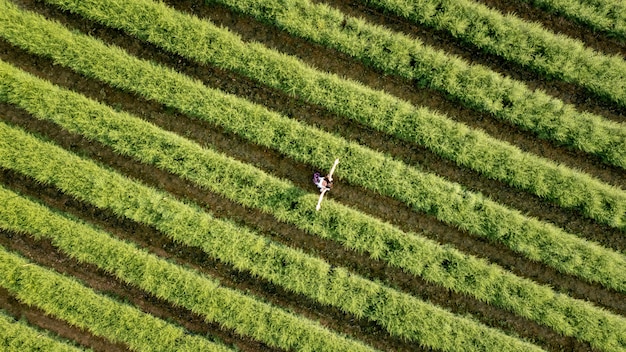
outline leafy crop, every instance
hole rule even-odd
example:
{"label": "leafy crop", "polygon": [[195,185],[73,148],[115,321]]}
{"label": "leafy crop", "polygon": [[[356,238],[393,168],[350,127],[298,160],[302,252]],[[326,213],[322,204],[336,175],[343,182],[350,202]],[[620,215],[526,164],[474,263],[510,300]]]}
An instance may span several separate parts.
{"label": "leafy crop", "polygon": [[[229,349],[200,337],[190,334],[181,328],[154,317],[126,304],[123,304],[96,292],[73,279],[37,265],[16,254],[10,252],[0,246],[0,285],[24,303],[38,307],[47,313],[78,327],[85,329],[97,336],[102,336],[115,343],[123,343],[136,351],[206,351],[225,352]],[[2,187],[0,191],[4,197],[8,194]]]}
{"label": "leafy crop", "polygon": [[[536,346],[530,345],[469,319],[456,316],[431,304],[350,273],[344,268],[331,266],[326,262],[285,246],[274,243],[247,230],[227,222],[215,219],[198,209],[168,198],[167,195],[100,168],[91,162],[80,159],[56,147],[37,141],[20,131],[0,123],[0,136],[13,140],[13,151],[5,153],[0,165],[34,176],[41,182],[56,182],[57,186],[99,206],[105,206],[136,221],[152,225],[175,240],[200,247],[212,256],[299,293],[307,295],[323,304],[335,306],[347,312],[379,322],[390,334],[444,350],[453,350],[463,345],[469,350],[511,349],[523,351],[539,350]],[[26,203],[7,193],[4,202],[14,210],[14,216],[0,215],[0,225],[13,230],[52,238],[55,244],[81,261],[92,263],[145,290],[245,334],[280,348],[318,351],[365,351],[369,349],[359,343],[341,338],[311,322],[256,301],[234,291],[219,287],[217,282],[206,279],[127,244],[119,242],[100,232],[65,220],[42,207]],[[45,165],[36,166],[34,161],[45,156]],[[41,166],[46,167],[51,176],[41,173]],[[60,181],[74,177],[73,185]],[[98,178],[100,184],[94,185],[89,181]],[[36,151],[25,151],[28,146],[34,147]]]}
{"label": "leafy crop", "polygon": [[423,109],[419,109],[395,97],[311,68],[295,58],[284,55],[255,43],[246,44],[237,36],[208,22],[173,10],[162,4],[147,0],[135,0],[119,2],[91,1],[48,0],[49,3],[61,3],[63,8],[126,31],[142,39],[181,55],[201,62],[214,64],[224,69],[233,70],[272,87],[303,98],[376,129],[408,141],[424,145],[440,155],[482,173],[488,177],[500,180],[555,202],[563,207],[581,209],[584,214],[600,222],[625,230],[626,193],[618,188],[609,186],[585,174],[525,152],[509,144],[490,137],[481,131],[473,130],[442,115]]}
{"label": "leafy crop", "polygon": [[426,86],[445,92],[472,108],[487,112],[498,118],[535,133],[538,137],[555,141],[601,157],[607,163],[626,168],[626,127],[622,124],[608,120],[588,112],[578,112],[575,108],[538,90],[533,91],[520,82],[503,76],[480,65],[471,65],[456,57],[426,46],[418,40],[407,36],[347,15],[324,4],[314,4],[307,0],[293,0],[281,3],[271,0],[211,0],[279,27],[291,34],[334,49],[351,56],[385,73],[417,81]]}
{"label": "leafy crop", "polygon": [[557,269],[622,291],[626,290],[626,274],[620,267],[624,257],[611,255],[615,260],[607,260],[605,248],[570,234],[552,225],[524,216],[518,211],[510,209],[434,175],[425,173],[359,145],[269,111],[263,107],[207,87],[198,82],[167,68],[133,57],[116,47],[108,47],[89,37],[72,33],[63,27],[38,16],[15,10],[10,12],[8,6],[0,17],[17,16],[15,20],[6,22],[0,30],[6,39],[33,52],[52,56],[57,63],[67,65],[88,76],[104,80],[112,85],[126,89],[154,100],[197,118],[217,124],[255,143],[275,149],[296,160],[323,168],[332,163],[337,156],[342,160],[342,166],[337,172],[337,176],[353,183],[401,200],[415,210],[429,213],[442,221],[459,227],[469,232],[504,244],[531,259],[541,261]]}
{"label": "leafy crop", "polygon": [[57,352],[77,352],[83,350],[45,332],[35,328],[21,321],[16,321],[0,310],[0,350],[7,352],[42,351]]}
{"label": "leafy crop", "polygon": [[[472,44],[484,50],[537,71],[545,76],[553,77],[582,86],[621,105],[626,107],[626,62],[620,56],[609,56],[584,47],[582,42],[563,35],[554,34],[535,23],[526,22],[513,15],[505,15],[482,4],[467,0],[435,0],[420,2],[405,0],[362,0],[362,1],[416,22],[451,33],[454,37]],[[626,21],[626,7],[624,7],[624,21]]]}
{"label": "leafy crop", "polygon": [[524,0],[525,1],[558,14],[562,14],[567,17],[588,25],[598,31],[601,31],[624,40],[626,39],[626,3],[620,0]]}
{"label": "leafy crop", "polygon": [[[0,71],[4,84],[11,87],[0,92],[9,92],[7,98],[42,118],[47,118],[74,132],[110,145],[118,152],[160,167],[247,206],[258,207],[285,221],[291,222],[304,229],[341,242],[347,247],[370,252],[372,257],[386,260],[428,280],[505,308],[563,332],[585,339],[590,337],[589,324],[555,322],[554,317],[565,319],[575,310],[583,323],[604,318],[605,313],[587,304],[556,293],[550,289],[519,278],[497,267],[424,239],[408,234],[333,202],[327,202],[328,216],[321,216],[312,210],[317,198],[284,181],[278,180],[252,167],[230,159],[127,114],[117,112],[72,92],[65,91],[8,67]],[[123,181],[116,187],[107,184],[101,194],[90,183],[80,186],[72,177],[87,180],[98,177],[104,180],[115,176],[102,171],[85,172],[91,167],[84,166],[78,170],[55,169],[55,175],[62,180],[53,181],[57,187],[97,205],[110,208],[119,214],[150,224],[178,241],[201,248],[212,255],[294,291],[305,294],[324,303],[336,305],[327,295],[320,295],[324,282],[334,282],[333,287],[353,287],[354,291],[346,296],[357,297],[355,283],[388,298],[395,297],[394,302],[411,302],[409,298],[353,276],[349,283],[337,284],[344,280],[344,271],[337,267],[326,278],[315,273],[322,263],[317,260],[278,246],[261,245],[262,241],[246,231],[208,218],[199,211],[187,218],[177,215],[190,212],[186,208],[171,202],[165,194],[158,194]],[[116,190],[146,198],[161,199],[158,203],[141,202],[148,205],[132,205],[131,197],[119,197],[125,201],[111,202],[108,194]],[[209,240],[205,235],[222,229],[238,239]],[[341,308],[361,316],[363,307],[350,301],[339,304]],[[297,267],[284,274],[282,267],[292,262]],[[79,161],[68,161],[60,165],[75,164]],[[246,247],[263,249],[251,252]],[[256,265],[257,260],[265,264],[260,268]],[[550,312],[551,319],[545,319],[546,312]],[[40,179],[40,172],[31,175]],[[192,237],[190,228],[198,235]]]}

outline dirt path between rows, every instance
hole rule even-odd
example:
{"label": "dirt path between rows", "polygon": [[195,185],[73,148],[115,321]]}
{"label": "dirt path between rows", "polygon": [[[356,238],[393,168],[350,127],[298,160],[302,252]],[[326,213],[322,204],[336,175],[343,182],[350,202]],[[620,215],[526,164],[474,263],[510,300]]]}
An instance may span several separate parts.
{"label": "dirt path between rows", "polygon": [[[376,23],[418,39],[429,46],[460,57],[468,62],[485,66],[501,74],[523,82],[532,90],[541,89],[549,94],[570,104],[576,105],[579,110],[589,111],[615,121],[626,122],[626,109],[583,87],[554,78],[550,78],[524,66],[508,61],[497,55],[488,53],[467,42],[460,41],[444,30],[437,30],[417,24],[401,17],[370,7],[364,6],[361,0],[318,0],[315,2],[322,2],[353,16],[364,18],[371,22]],[[603,46],[601,51],[612,53],[614,49],[626,51],[626,46],[622,45],[616,47],[610,43],[595,43]],[[504,1],[491,1],[493,2],[504,3]]]}
{"label": "dirt path between rows", "polygon": [[588,26],[555,14],[550,13],[532,5],[526,1],[481,0],[475,0],[503,13],[513,13],[517,16],[527,21],[539,23],[553,32],[563,34],[570,37],[575,38],[583,42],[588,46],[598,51],[623,57],[626,57],[626,40],[622,40],[600,32],[595,31]]}
{"label": "dirt path between rows", "polygon": [[[94,335],[89,332],[70,325],[64,321],[47,315],[41,310],[37,308],[28,306],[15,298],[4,288],[0,286],[0,308],[15,318],[25,320],[29,325],[43,329],[53,333],[64,339],[68,339],[73,341],[84,348],[90,348],[97,352],[120,352],[129,350],[128,346],[121,344],[115,344],[103,338]],[[14,240],[15,236],[0,230],[0,242],[3,245]]]}
{"label": "dirt path between rows", "polygon": [[[183,308],[175,306],[135,287],[121,281],[90,264],[80,263],[60,252],[47,240],[36,240],[29,236],[0,231],[0,243],[4,246],[18,252],[37,264],[51,268],[61,273],[75,277],[99,293],[112,297],[118,301],[128,303],[154,316],[177,324],[198,335],[216,337],[223,343],[234,345],[242,351],[281,351],[237,334],[233,330],[221,328],[218,324],[205,322],[203,317]],[[101,351],[130,350],[127,346],[119,344],[115,345],[101,338],[86,335],[83,339],[85,345]],[[70,330],[69,335],[79,333],[80,329],[68,326],[66,330]],[[41,322],[39,318],[34,317],[35,324],[39,325]],[[11,300],[3,296],[2,300]],[[61,327],[66,323],[61,322]],[[0,291],[0,297],[4,295]]]}
{"label": "dirt path between rows", "polygon": [[[320,107],[302,102],[270,89],[265,88],[246,78],[208,66],[203,66],[173,55],[167,55],[154,48],[135,39],[112,30],[102,28],[96,25],[94,29],[88,29],[89,24],[74,18],[78,27],[107,41],[111,41],[125,48],[135,55],[163,63],[191,76],[202,80],[205,84],[265,105],[286,115],[335,133],[395,156],[409,164],[418,164],[426,171],[433,172],[488,196],[501,203],[520,210],[529,215],[552,222],[570,232],[582,235],[603,245],[620,250],[626,250],[626,238],[619,230],[598,224],[575,211],[562,209],[537,197],[509,186],[501,182],[488,179],[471,170],[460,168],[453,163],[443,159],[423,148],[375,132],[330,113]],[[4,59],[12,61],[26,70],[30,70],[39,75],[52,69],[43,67],[38,74],[34,66],[42,65],[45,60],[35,59],[15,48],[11,47],[4,50]],[[114,106],[121,106],[120,102],[110,98],[111,92],[107,92],[106,88],[91,88],[95,95],[85,91],[86,83],[81,83],[80,77],[65,80],[72,83],[71,88]],[[626,178],[614,174],[610,181],[626,189]],[[197,137],[201,143],[207,142],[205,137],[201,133]],[[182,127],[183,135],[191,134],[188,128]],[[125,103],[123,108],[133,112],[132,107]],[[63,75],[72,75],[71,71],[63,69]],[[152,120],[152,114],[139,115]],[[63,85],[63,80],[56,79],[56,83]],[[222,148],[226,153],[230,153],[230,148]],[[68,21],[67,15],[60,18]],[[22,64],[26,60],[32,64]],[[253,163],[263,163],[262,159]],[[45,77],[54,80],[53,77]]]}
{"label": "dirt path between rows", "polygon": [[[155,187],[163,187],[168,191],[179,197],[189,199],[209,207],[218,216],[225,217],[250,226],[262,232],[263,235],[290,246],[297,247],[311,254],[320,256],[334,265],[344,266],[366,277],[377,279],[409,293],[445,307],[456,313],[464,314],[471,313],[488,325],[515,332],[529,338],[540,336],[548,349],[555,350],[564,345],[571,346],[573,350],[586,350],[587,346],[572,339],[564,338],[546,328],[465,296],[454,294],[442,288],[406,274],[401,271],[352,252],[346,251],[337,243],[322,240],[313,236],[309,236],[287,224],[278,223],[270,216],[239,206],[210,193],[198,189],[173,176],[153,168],[131,162],[113,154],[106,147],[70,136],[52,126],[43,123],[35,130],[60,143],[64,148],[75,149],[82,154],[105,163],[134,178],[140,179]],[[53,190],[42,191],[45,187],[11,173],[7,173],[4,182],[30,195],[44,198],[54,206],[72,213],[109,230],[118,236],[124,237],[125,230],[115,230],[115,216],[104,211],[95,209],[84,211],[90,207],[84,204],[69,206],[78,202]],[[158,248],[165,246],[154,246],[155,232],[147,230],[146,241],[142,245]],[[366,340],[372,336],[372,328],[366,325],[363,329],[367,334],[358,337],[373,345],[377,343]],[[121,226],[129,229],[134,237],[143,232],[137,229],[142,226],[135,224]],[[304,306],[302,300],[307,300],[298,296],[293,302],[292,309]],[[277,293],[271,291],[269,297],[265,296],[265,287],[258,294],[271,301]],[[322,312],[321,307],[314,307],[301,314]],[[349,321],[351,325],[357,325],[354,318],[346,319],[339,317],[337,321]],[[169,251],[180,257],[184,251],[178,249]],[[30,185],[31,191],[23,185]],[[99,214],[94,221],[93,214]],[[385,333],[378,333],[377,339]],[[332,327],[341,330],[342,326]],[[322,316],[329,316],[333,314],[327,313]],[[212,266],[199,265],[203,268]],[[286,302],[279,302],[282,306]]]}

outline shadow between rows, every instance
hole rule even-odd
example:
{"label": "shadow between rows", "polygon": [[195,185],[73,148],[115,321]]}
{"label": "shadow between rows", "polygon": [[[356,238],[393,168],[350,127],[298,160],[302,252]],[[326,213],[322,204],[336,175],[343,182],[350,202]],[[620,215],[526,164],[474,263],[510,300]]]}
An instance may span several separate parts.
{"label": "shadow between rows", "polygon": [[522,82],[532,90],[540,89],[552,96],[565,102],[576,106],[578,110],[588,111],[603,116],[608,119],[619,122],[626,122],[626,109],[588,89],[573,83],[569,83],[555,77],[550,77],[537,71],[483,50],[466,41],[454,38],[450,33],[444,30],[438,30],[418,24],[388,12],[364,5],[362,0],[317,0],[313,2],[324,3],[352,16],[365,19],[372,23],[382,25],[396,31],[418,39],[428,46],[444,51],[449,54],[457,56],[472,64],[479,64],[503,75]]}
{"label": "shadow between rows", "polygon": [[626,40],[622,40],[600,31],[595,30],[581,22],[576,21],[540,8],[531,4],[532,1],[481,0],[476,1],[504,13],[512,13],[526,21],[537,22],[555,33],[559,33],[580,40],[586,45],[598,51],[623,57],[626,57]]}
{"label": "shadow between rows", "polygon": [[[573,339],[563,338],[549,329],[463,295],[457,294],[407,274],[396,268],[391,268],[380,262],[374,261],[365,256],[345,250],[337,243],[310,236],[289,225],[277,222],[269,215],[241,207],[220,197],[193,186],[173,176],[156,169],[116,156],[105,147],[95,143],[81,142],[79,137],[53,137],[58,141],[73,138],[62,143],[64,147],[101,161],[129,176],[140,179],[152,186],[163,188],[181,198],[190,199],[197,203],[209,207],[217,217],[226,217],[260,231],[263,235],[286,245],[299,248],[310,254],[321,257],[333,265],[343,266],[366,277],[383,281],[391,286],[447,308],[458,314],[471,314],[488,325],[529,337],[541,336],[542,342],[558,350],[557,346],[570,345],[576,350],[579,343]],[[68,204],[77,202],[64,195],[60,200],[56,190],[52,189],[53,196],[45,197],[47,202],[53,202],[55,206],[82,216],[82,209],[90,207],[84,204],[65,208]],[[120,231],[110,230],[110,224],[115,222],[115,215],[109,214],[95,221],[90,216],[87,220],[103,227],[119,236],[123,236]],[[12,179],[22,178],[11,183],[12,187],[30,184],[35,188],[47,188],[5,170],[12,175],[5,177],[4,183]],[[20,191],[40,197],[46,193],[40,190],[29,191],[20,186]],[[54,125],[38,129],[37,133],[54,130]],[[88,214],[105,214],[108,212],[98,209],[92,209]],[[131,233],[137,234],[137,224],[133,224]],[[148,231],[147,239],[155,238],[154,233]],[[302,301],[297,301],[294,307],[302,307]],[[178,257],[182,251],[179,249],[173,251]],[[321,308],[317,307],[312,312],[319,312]],[[351,325],[355,325],[354,320],[350,319]],[[78,212],[72,211],[76,207]]]}
{"label": "shadow between rows", "polygon": [[[157,255],[173,260],[178,264],[195,269],[219,280],[222,285],[254,296],[264,301],[304,316],[329,328],[352,336],[377,348],[401,351],[414,351],[417,345],[391,336],[375,322],[357,318],[336,308],[320,304],[305,296],[291,292],[264,279],[257,277],[246,271],[241,271],[228,264],[211,257],[200,249],[175,242],[152,227],[124,218],[120,218],[108,210],[96,208],[46,185],[41,185],[28,177],[6,170],[0,169],[0,181],[23,194],[38,198],[46,204],[95,225],[116,237],[133,242]],[[243,339],[244,346],[251,343],[265,345],[244,336],[237,335],[229,329],[219,328],[219,324],[208,324],[209,331],[203,331],[201,326],[187,328],[198,333],[211,333],[225,341],[238,345],[237,340]],[[219,200],[217,196],[203,192],[203,200],[216,199],[210,203],[210,210],[215,210],[214,215],[239,214],[247,210],[234,204]],[[272,233],[262,233],[267,237],[288,242],[298,240],[304,246],[316,240],[301,233],[296,234],[283,232],[282,234]],[[242,218],[255,218],[261,223],[272,221],[266,215],[249,211],[250,213],[230,218],[242,224]],[[203,321],[201,317],[180,308],[181,312],[174,312],[173,316],[182,316],[183,321]],[[155,299],[152,295],[135,288],[125,296],[149,297],[159,302],[158,306],[169,306],[169,303]],[[155,169],[156,178],[162,179],[169,176]],[[320,249],[327,246],[319,243],[306,248]],[[338,253],[340,258],[351,257],[350,253],[344,254]],[[82,264],[71,261],[70,266],[79,266]],[[112,277],[106,280],[120,281]],[[169,185],[177,182],[171,179]],[[383,270],[379,264],[377,270]],[[334,249],[335,255],[340,250]],[[161,316],[167,318],[167,313]],[[121,283],[126,287],[132,286]],[[247,350],[258,350],[254,348]]]}
{"label": "shadow between rows", "polygon": [[[202,18],[209,18],[215,23],[236,32],[247,41],[258,41],[269,47],[296,56],[310,64],[362,82],[378,89],[383,89],[403,99],[438,110],[473,127],[479,128],[496,138],[502,139],[534,154],[562,163],[591,174],[608,183],[626,189],[626,181],[623,176],[623,170],[603,163],[596,157],[569,148],[553,146],[547,141],[537,139],[534,135],[526,133],[486,115],[462,107],[456,102],[448,100],[444,95],[430,90],[416,88],[412,83],[394,77],[384,76],[340,53],[287,35],[277,29],[236,14],[218,6],[207,6],[198,0],[188,0],[169,3],[179,10],[192,13]],[[201,80],[204,84],[267,106],[289,116],[305,120],[314,125],[319,123],[327,129],[337,129],[336,133],[342,133],[342,126],[350,126],[371,133],[370,129],[348,121],[344,118],[328,113],[324,123],[318,122],[310,111],[327,111],[320,107],[303,102],[271,89],[263,87],[250,79],[206,65],[201,65],[174,54],[166,53],[148,43],[143,42],[120,31],[106,27],[52,7],[47,7],[34,0],[20,0],[25,7],[55,19],[66,25],[123,48],[132,54],[141,58],[158,62],[190,76]],[[393,151],[395,144],[412,145],[378,132],[375,139]],[[322,125],[331,120],[338,121],[327,127]],[[381,141],[391,140],[388,144]]]}
{"label": "shadow between rows", "polygon": [[[378,71],[363,64],[340,52],[292,36],[274,27],[266,25],[248,17],[234,13],[218,5],[204,6],[197,3],[201,0],[186,0],[168,3],[181,11],[191,13],[201,18],[207,19],[240,35],[245,42],[259,42],[270,48],[297,57],[308,64],[325,72],[330,72],[365,84],[374,89],[382,90],[418,106],[424,106],[443,113],[453,119],[483,131],[495,138],[503,140],[524,150],[594,175],[604,181],[626,189],[626,182],[623,176],[624,170],[604,163],[597,157],[569,147],[556,145],[547,140],[539,139],[534,133],[523,131],[505,122],[496,119],[485,113],[479,112],[463,106],[460,102],[444,93],[428,89],[420,88],[414,83],[401,78],[382,74]],[[204,81],[210,78],[206,76],[193,76]]]}
{"label": "shadow between rows", "polygon": [[[563,209],[552,203],[496,180],[489,179],[472,170],[460,167],[419,146],[393,138],[337,116],[320,107],[291,98],[273,90],[262,87],[237,75],[207,66],[202,66],[173,55],[165,55],[161,52],[132,38],[126,38],[120,34],[129,49],[139,56],[154,58],[194,77],[203,79],[206,84],[246,98],[256,103],[265,105],[288,116],[330,132],[339,134],[346,138],[391,155],[410,165],[415,165],[427,172],[431,172],[463,185],[471,190],[480,192],[496,201],[521,211],[525,214],[551,222],[572,233],[580,234],[607,247],[624,251],[626,247],[626,238],[620,230],[596,223],[574,209]],[[222,146],[223,142],[204,132],[208,128],[201,128],[202,123],[185,121],[180,114],[175,114],[176,118],[164,117],[158,111],[163,109],[160,105],[140,99],[127,98],[128,94],[82,76],[62,67],[55,66],[47,59],[34,57],[0,40],[0,57],[30,72],[115,107],[131,112],[203,144],[208,142],[226,153],[231,153],[232,148]],[[264,159],[251,160],[254,165],[264,164]],[[222,130],[214,126],[208,126],[210,130]],[[170,113],[173,109],[166,108]]]}
{"label": "shadow between rows", "polygon": [[[252,145],[205,123],[190,119],[166,109],[155,103],[143,101],[130,95],[115,91],[92,81],[83,79],[69,71],[60,70],[58,75],[49,75],[45,78],[82,84],[84,86],[72,87],[98,99],[104,96],[109,98],[117,95],[117,100],[113,98],[113,105],[117,105],[149,120],[203,144],[208,142],[224,152],[245,162],[253,164],[268,172],[284,178],[291,178],[294,183],[304,188],[313,187],[309,183],[310,174],[314,171],[310,167],[296,163],[262,147]],[[484,239],[474,238],[441,223],[431,217],[416,214],[399,202],[356,187],[343,184],[340,189],[333,192],[335,198],[361,210],[391,222],[405,230],[420,232],[424,229],[428,232],[426,235],[440,242],[452,244],[477,256],[487,257],[520,275],[530,277],[544,283],[553,284],[574,294],[578,292],[578,297],[587,297],[590,286],[580,287],[574,290],[574,285],[566,281],[577,282],[572,278],[565,278],[559,274],[549,270],[537,263],[529,263],[502,246],[486,243]],[[362,195],[371,202],[363,202]],[[600,299],[599,301],[609,302],[613,301]],[[535,269],[529,271],[528,265]],[[298,172],[292,171],[299,168]],[[85,88],[91,85],[91,89]]]}
{"label": "shadow between rows", "polygon": [[[23,320],[33,327],[49,331],[63,339],[71,340],[75,343],[85,348],[90,348],[94,351],[99,352],[121,352],[131,350],[125,345],[120,343],[116,344],[109,341],[101,337],[93,335],[90,332],[71,325],[63,320],[57,319],[47,314],[43,311],[33,306],[29,306],[11,295],[11,293],[3,287],[0,287],[0,308],[16,319]],[[7,239],[12,240],[15,236],[9,233],[0,230],[0,243],[6,247]]]}
{"label": "shadow between rows", "polygon": [[[128,303],[144,312],[161,319],[182,326],[190,332],[211,339],[216,337],[218,341],[230,345],[235,345],[240,351],[281,351],[247,337],[239,335],[233,330],[220,327],[219,324],[206,322],[203,317],[184,308],[177,306],[122,281],[91,264],[78,262],[61,252],[48,240],[36,240],[30,236],[0,230],[0,244],[16,251],[39,265],[51,268],[58,272],[76,278],[98,293],[108,296],[119,302]],[[80,330],[74,326],[72,330]],[[88,342],[91,343],[91,339],[87,338]],[[109,352],[108,348],[103,350]]]}

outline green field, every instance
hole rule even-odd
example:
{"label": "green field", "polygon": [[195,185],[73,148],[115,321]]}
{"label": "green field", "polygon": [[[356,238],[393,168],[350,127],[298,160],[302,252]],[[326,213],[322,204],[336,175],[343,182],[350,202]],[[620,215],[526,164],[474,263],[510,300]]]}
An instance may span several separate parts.
{"label": "green field", "polygon": [[[626,53],[620,4],[597,0],[590,4],[554,0],[508,5],[494,1],[327,0],[183,1],[119,0],[0,0],[0,325],[2,350],[187,351],[433,351],[626,351]],[[319,193],[311,181],[314,172],[326,172],[338,157],[334,187],[315,211]]]}

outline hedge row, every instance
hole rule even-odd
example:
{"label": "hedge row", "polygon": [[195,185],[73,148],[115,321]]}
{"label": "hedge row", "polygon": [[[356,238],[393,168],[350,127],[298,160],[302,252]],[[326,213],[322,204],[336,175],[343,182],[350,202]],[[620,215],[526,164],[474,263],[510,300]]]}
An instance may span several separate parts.
{"label": "hedge row", "polygon": [[[302,252],[270,241],[234,224],[213,218],[199,209],[168,198],[167,194],[156,191],[72,155],[56,147],[39,142],[19,131],[5,127],[2,136],[12,137],[14,148],[9,153],[4,146],[1,165],[33,176],[40,182],[52,183],[78,197],[101,207],[105,205],[116,213],[155,227],[176,241],[200,247],[212,256],[293,291],[306,295],[319,302],[379,323],[392,335],[449,352],[463,346],[468,350],[489,350],[496,349],[532,351],[539,348],[469,319],[460,317],[413,297],[350,273],[344,268],[336,267]],[[345,351],[368,350],[366,346],[338,337],[303,319],[273,312],[259,303],[239,297],[234,292],[220,293],[226,290],[172,265],[165,267],[165,260],[155,264],[156,259],[135,249],[123,249],[109,237],[74,226],[61,219],[55,222],[50,213],[32,208],[23,210],[13,201],[8,201],[16,213],[17,225],[6,220],[13,228],[35,234],[53,232],[55,238],[63,236],[56,244],[83,260],[88,261],[114,272],[124,280],[228,326],[276,346],[314,351]],[[52,177],[43,173],[42,167],[54,173]],[[65,235],[57,232],[73,228]],[[28,148],[35,148],[36,152],[24,151]],[[75,233],[86,233],[82,239]],[[5,159],[18,158],[14,163]]]}
{"label": "hedge row", "polygon": [[555,202],[562,207],[578,209],[591,218],[614,227],[626,229],[626,222],[623,216],[626,211],[626,193],[618,188],[609,186],[585,174],[525,152],[516,147],[436,113],[417,108],[384,92],[372,90],[355,82],[342,79],[337,76],[315,70],[293,57],[281,54],[256,43],[246,44],[237,36],[208,22],[173,10],[162,4],[147,0],[118,1],[91,1],[47,0],[51,3],[61,4],[63,8],[107,25],[124,30],[142,39],[178,54],[200,62],[214,64],[224,69],[236,71],[269,86],[300,97],[383,132],[425,146],[440,155],[479,172],[490,178],[503,181]]}
{"label": "hedge row", "polygon": [[590,26],[597,31],[604,32],[611,36],[614,36],[623,40],[626,39],[626,3],[621,0],[522,0],[554,13],[561,14],[566,17]]}
{"label": "hedge row", "polygon": [[[287,182],[276,179],[251,166],[235,161],[154,126],[125,113],[119,113],[70,91],[60,89],[5,65],[0,67],[2,82],[0,94],[41,118],[53,121],[68,130],[109,145],[117,152],[157,166],[249,207],[256,207],[303,229],[340,242],[346,247],[369,252],[372,257],[383,259],[412,273],[456,291],[466,293],[552,327],[558,331],[584,339],[591,338],[588,321],[603,320],[606,313],[587,304],[556,293],[550,289],[517,277],[499,268],[428,240],[404,233],[393,227],[333,202],[326,202],[323,214],[313,211],[317,197],[295,187]],[[303,270],[290,269],[290,276],[281,276],[281,264],[270,271],[268,264],[261,270],[255,269],[255,260],[271,264],[273,256],[280,259],[283,265],[295,261],[284,258],[307,258],[282,249],[270,250],[264,247],[263,253],[249,253],[240,240],[206,243],[172,228],[186,225],[178,216],[176,224],[166,225],[173,217],[162,213],[160,209],[154,207],[141,210],[151,214],[135,219],[150,222],[153,227],[168,229],[173,239],[202,248],[212,255],[294,291],[305,294],[324,303],[338,304],[319,296],[319,282],[337,282],[337,280],[312,275],[319,264],[305,265]],[[93,203],[106,204],[101,195],[72,184],[73,170],[61,170],[57,174],[67,173],[68,181],[55,183],[60,187]],[[386,288],[369,284],[368,292],[387,292]],[[411,301],[395,293],[385,293],[386,297],[396,297],[393,301]],[[132,210],[109,204],[119,214]],[[362,310],[351,310],[344,305],[338,305],[344,309],[358,315],[364,314]],[[194,225],[195,231],[210,231],[215,225],[204,228]],[[95,171],[93,175],[78,173],[79,177],[87,179],[98,175]],[[579,318],[576,322],[568,320],[573,310]],[[353,301],[348,303],[347,307],[360,307]],[[355,290],[347,296],[358,297]],[[128,193],[137,194],[141,191],[135,190]],[[203,223],[190,219],[189,223]],[[619,256],[613,259],[619,263]]]}
{"label": "hedge row", "polygon": [[[103,337],[115,343],[124,343],[133,351],[210,351],[223,352],[232,350],[200,337],[190,334],[183,329],[158,318],[154,317],[128,305],[120,303],[106,296],[97,293],[75,280],[49,269],[43,268],[0,246],[0,285],[21,301],[29,305],[35,306],[49,314],[80,328],[90,331],[94,335]],[[2,196],[16,196],[1,189]],[[7,213],[2,211],[3,217]]]}
{"label": "hedge row", "polygon": [[530,68],[542,74],[579,85],[622,106],[626,106],[626,63],[622,57],[605,55],[594,50],[586,48],[582,42],[563,35],[554,34],[538,24],[524,21],[513,15],[505,15],[482,4],[468,0],[434,0],[419,2],[408,0],[360,0],[366,3],[429,27],[446,31],[456,38],[470,43],[481,49]]}
{"label": "hedge row", "polygon": [[626,169],[626,126],[591,113],[576,111],[575,107],[558,100],[539,90],[533,91],[525,85],[479,65],[472,65],[456,57],[426,46],[418,40],[357,18],[347,16],[325,4],[314,4],[307,0],[291,0],[278,2],[271,0],[209,0],[206,2],[216,2],[276,26],[294,35],[345,53],[385,73],[417,81],[422,85],[444,92],[470,107],[487,112],[500,119],[535,133],[538,137],[551,140],[598,156],[609,163]]}
{"label": "hedge row", "polygon": [[48,334],[21,321],[17,321],[2,311],[0,311],[0,350],[7,352],[42,351],[51,352],[78,352],[84,350],[58,338]]}
{"label": "hedge row", "polygon": [[561,271],[622,291],[626,290],[626,274],[621,268],[622,258],[618,254],[610,256],[621,260],[607,261],[606,253],[610,250],[572,235],[553,225],[524,216],[518,211],[510,209],[434,175],[425,173],[359,145],[269,111],[264,107],[204,86],[199,81],[193,80],[170,69],[132,57],[117,47],[107,47],[97,40],[70,32],[62,26],[38,16],[6,6],[0,17],[7,19],[0,28],[1,35],[10,41],[35,53],[51,56],[57,63],[67,65],[88,76],[103,80],[113,85],[157,101],[189,115],[218,125],[255,143],[275,149],[294,159],[323,169],[331,165],[337,156],[342,160],[342,167],[337,170],[338,177],[382,194],[399,199],[415,210],[427,212],[442,221],[491,240],[500,242],[531,259],[543,262]]}

